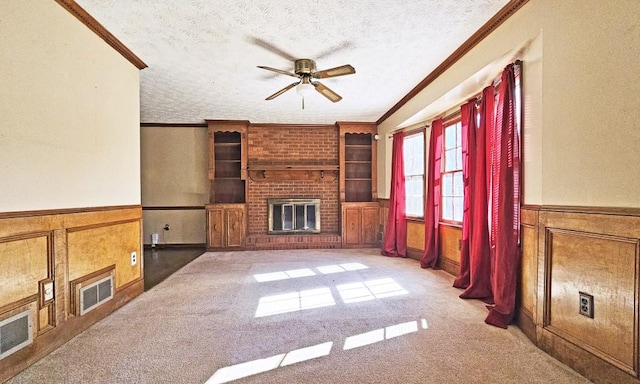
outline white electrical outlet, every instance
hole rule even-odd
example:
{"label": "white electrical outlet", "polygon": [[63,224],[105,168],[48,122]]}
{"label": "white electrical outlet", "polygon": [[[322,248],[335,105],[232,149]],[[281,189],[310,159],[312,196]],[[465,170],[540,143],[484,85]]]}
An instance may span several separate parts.
{"label": "white electrical outlet", "polygon": [[137,254],[134,250],[134,252],[131,252],[131,266],[135,266],[137,263]]}

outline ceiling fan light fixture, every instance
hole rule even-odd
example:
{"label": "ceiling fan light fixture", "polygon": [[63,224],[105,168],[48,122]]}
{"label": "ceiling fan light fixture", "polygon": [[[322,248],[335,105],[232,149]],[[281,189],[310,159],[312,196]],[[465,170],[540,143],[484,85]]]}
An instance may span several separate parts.
{"label": "ceiling fan light fixture", "polygon": [[352,74],[356,73],[354,68],[348,64],[325,70],[317,71],[315,61],[308,59],[298,59],[294,61],[294,72],[290,72],[274,68],[263,66],[258,66],[258,68],[285,75],[298,78],[300,80],[291,84],[270,96],[264,100],[272,100],[289,90],[295,87],[297,92],[302,98],[303,110],[305,97],[310,95],[314,90],[318,92],[329,100],[334,103],[340,101],[342,97],[318,81],[311,81],[314,79],[323,79]]}
{"label": "ceiling fan light fixture", "polygon": [[304,78],[296,87],[296,91],[300,96],[304,97],[308,96],[314,91],[315,87],[310,83],[308,78]]}

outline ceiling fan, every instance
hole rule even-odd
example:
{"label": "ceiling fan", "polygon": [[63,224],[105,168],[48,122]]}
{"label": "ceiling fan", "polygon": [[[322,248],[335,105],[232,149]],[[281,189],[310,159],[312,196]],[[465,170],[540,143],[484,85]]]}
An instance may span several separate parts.
{"label": "ceiling fan", "polygon": [[314,79],[321,79],[354,74],[356,69],[349,64],[325,70],[317,71],[315,61],[310,59],[298,59],[294,61],[294,73],[265,66],[257,66],[260,68],[280,74],[291,76],[300,79],[271,95],[264,100],[271,100],[279,96],[289,90],[295,87],[297,92],[303,97],[302,102],[302,107],[304,110],[304,97],[310,94],[311,90],[315,90],[334,103],[340,101],[342,97],[318,81],[314,81]]}

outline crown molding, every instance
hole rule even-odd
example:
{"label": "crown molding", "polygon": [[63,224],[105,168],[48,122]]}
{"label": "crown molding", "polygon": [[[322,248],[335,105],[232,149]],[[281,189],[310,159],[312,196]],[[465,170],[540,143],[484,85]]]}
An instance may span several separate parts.
{"label": "crown molding", "polygon": [[434,81],[478,44],[529,1],[530,0],[512,0],[506,5],[447,58],[397,103],[375,122],[379,125],[396,112],[410,100]]}
{"label": "crown molding", "polygon": [[147,67],[147,65],[104,27],[74,0],[54,0],[60,5],[89,28],[91,30],[136,67],[141,70]]}

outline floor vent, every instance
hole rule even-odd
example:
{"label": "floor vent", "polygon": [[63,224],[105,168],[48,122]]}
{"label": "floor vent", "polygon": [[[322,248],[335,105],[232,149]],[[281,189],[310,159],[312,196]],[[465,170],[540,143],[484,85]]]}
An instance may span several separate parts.
{"label": "floor vent", "polygon": [[4,358],[32,343],[33,339],[31,312],[28,310],[1,321],[0,322],[0,359]]}
{"label": "floor vent", "polygon": [[85,286],[80,289],[80,315],[83,315],[99,306],[101,304],[109,300],[113,297],[113,280],[112,276],[108,276],[93,283]]}

